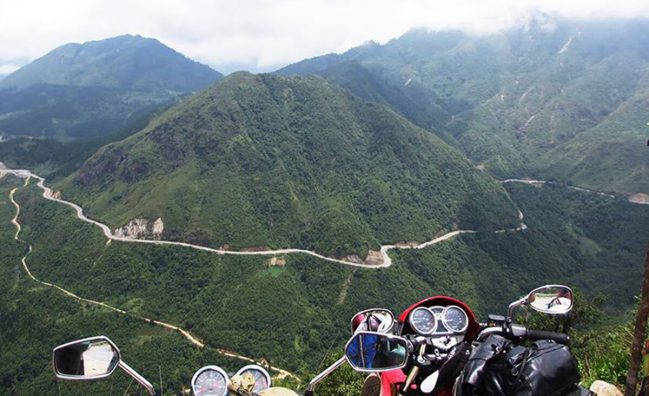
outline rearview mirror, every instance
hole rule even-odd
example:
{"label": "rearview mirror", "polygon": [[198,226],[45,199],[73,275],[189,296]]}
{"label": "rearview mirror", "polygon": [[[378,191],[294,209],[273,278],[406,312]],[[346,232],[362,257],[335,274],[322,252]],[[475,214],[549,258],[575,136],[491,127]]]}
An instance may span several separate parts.
{"label": "rearview mirror", "polygon": [[558,315],[567,313],[573,308],[573,293],[571,289],[565,286],[557,285],[547,285],[534,290],[527,296],[527,304],[537,311],[545,313]]}
{"label": "rearview mirror", "polygon": [[561,285],[546,285],[535,289],[526,296],[510,304],[508,311],[508,318],[512,318],[514,308],[524,305],[528,305],[535,310],[546,314],[559,315],[568,313],[572,309],[574,300],[574,295],[572,291],[569,287]]}
{"label": "rearview mirror", "polygon": [[350,324],[351,330],[351,335],[358,331],[374,331],[382,333],[390,333],[393,328],[395,322],[393,313],[390,310],[382,308],[374,308],[359,312],[352,317]]}
{"label": "rearview mirror", "polygon": [[110,376],[116,369],[121,359],[120,352],[114,343],[104,336],[98,336],[75,341],[56,347],[53,351],[53,365],[56,377],[61,379],[74,380],[90,380],[104,378]]}
{"label": "rearview mirror", "polygon": [[357,371],[364,372],[376,372],[387,371],[402,368],[407,364],[408,358],[408,341],[401,337],[382,333],[361,331],[356,334],[350,339],[345,348],[345,357],[352,368]]}

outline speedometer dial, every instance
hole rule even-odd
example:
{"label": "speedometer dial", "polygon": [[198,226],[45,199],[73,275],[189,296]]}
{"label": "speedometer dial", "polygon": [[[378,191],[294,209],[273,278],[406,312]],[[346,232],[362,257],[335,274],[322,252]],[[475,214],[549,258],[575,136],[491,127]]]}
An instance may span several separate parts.
{"label": "speedometer dial", "polygon": [[254,379],[254,386],[253,390],[256,394],[260,392],[271,387],[271,378],[269,374],[265,369],[260,366],[256,365],[249,365],[240,369],[236,374],[242,376],[246,374],[250,374]]}
{"label": "speedometer dial", "polygon": [[228,392],[228,384],[229,380],[227,374],[222,369],[217,366],[206,366],[197,371],[194,375],[191,382],[193,391],[195,396],[226,396]]}
{"label": "speedometer dial", "polygon": [[452,305],[447,307],[444,312],[443,319],[443,323],[448,330],[458,333],[463,333],[467,329],[469,320],[467,315],[464,310],[457,306]]}
{"label": "speedometer dial", "polygon": [[436,330],[437,326],[437,320],[434,314],[428,309],[424,307],[418,307],[411,312],[409,316],[409,322],[413,329],[418,333],[423,335],[427,335],[431,334]]}

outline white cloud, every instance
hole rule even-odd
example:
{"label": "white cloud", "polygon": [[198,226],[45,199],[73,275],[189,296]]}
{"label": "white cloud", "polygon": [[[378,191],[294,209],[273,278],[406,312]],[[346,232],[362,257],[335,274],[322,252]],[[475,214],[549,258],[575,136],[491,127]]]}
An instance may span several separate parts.
{"label": "white cloud", "polygon": [[252,70],[267,70],[308,57],[330,52],[340,52],[371,39],[384,42],[414,27],[424,26],[437,30],[456,28],[477,32],[488,32],[510,26],[536,10],[572,18],[614,18],[649,17],[649,3],[645,0],[517,0],[435,0],[281,0],[226,1],[218,0],[0,0],[0,61],[25,58],[33,59],[62,44],[104,38],[126,33],[139,34],[156,38],[194,59],[222,68],[234,65],[245,65]]}
{"label": "white cloud", "polygon": [[11,73],[15,71],[20,68],[20,66],[15,64],[0,64],[0,75],[6,75]]}

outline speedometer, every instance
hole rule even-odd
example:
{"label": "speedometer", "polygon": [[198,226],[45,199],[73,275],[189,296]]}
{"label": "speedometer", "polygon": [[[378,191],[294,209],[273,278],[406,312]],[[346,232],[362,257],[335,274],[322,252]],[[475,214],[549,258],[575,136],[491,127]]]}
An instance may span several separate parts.
{"label": "speedometer", "polygon": [[460,307],[452,305],[447,307],[446,308],[443,315],[443,323],[448,330],[458,333],[464,333],[468,327],[469,321],[468,317],[465,311],[460,308]]}
{"label": "speedometer", "polygon": [[254,380],[254,385],[253,392],[258,393],[262,391],[271,387],[271,378],[269,374],[265,369],[260,366],[256,365],[249,365],[240,369],[236,374],[242,376],[246,374],[251,374]]}
{"label": "speedometer", "polygon": [[191,382],[193,392],[195,396],[226,396],[228,392],[228,384],[229,380],[227,374],[222,369],[217,366],[205,366],[197,371],[194,375]]}
{"label": "speedometer", "polygon": [[437,320],[434,314],[428,309],[424,307],[418,307],[411,312],[409,316],[409,322],[413,329],[418,333],[423,335],[427,335],[431,334],[436,330],[437,326]]}

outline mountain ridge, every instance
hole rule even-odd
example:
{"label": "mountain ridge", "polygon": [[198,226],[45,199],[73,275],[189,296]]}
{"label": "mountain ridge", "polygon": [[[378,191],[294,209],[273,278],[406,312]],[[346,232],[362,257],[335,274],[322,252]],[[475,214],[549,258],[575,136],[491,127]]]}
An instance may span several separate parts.
{"label": "mountain ridge", "polygon": [[[240,72],[229,76],[208,90],[173,108],[152,121],[146,129],[120,142],[103,147],[75,174],[56,186],[113,227],[121,226],[136,217],[163,218],[167,238],[202,242],[214,246],[228,245],[236,249],[257,246],[283,247],[300,246],[340,257],[351,254],[365,255],[385,242],[427,240],[438,231],[454,229],[460,219],[467,227],[506,228],[516,224],[516,212],[499,184],[475,169],[458,153],[433,135],[418,128],[384,106],[362,101],[318,77],[281,77]],[[173,204],[181,197],[186,201],[178,206],[193,208],[194,214]]]}
{"label": "mountain ridge", "polygon": [[[38,84],[85,86],[115,88],[128,88],[132,90],[170,90],[180,92],[189,92],[202,88],[223,77],[221,73],[188,58],[157,40],[136,35],[127,34],[106,39],[89,41],[84,43],[70,43],[60,46],[5,77],[0,83],[0,88],[10,88],[23,89],[31,85]],[[189,76],[177,75],[182,67]]]}
{"label": "mountain ridge", "polygon": [[[318,74],[347,88],[354,93],[371,100],[377,96],[416,124],[437,134],[447,142],[463,152],[475,163],[499,178],[520,177],[527,174],[542,178],[556,178],[568,183],[600,190],[631,194],[649,191],[649,162],[642,144],[646,123],[644,99],[649,88],[647,44],[643,39],[649,32],[649,21],[645,19],[606,21],[581,21],[545,17],[503,32],[476,36],[456,31],[436,32],[414,30],[384,44],[358,47],[341,54],[331,54],[305,60],[278,70],[277,74]],[[371,84],[353,76],[356,71],[341,72],[345,64],[355,64],[374,77]]]}
{"label": "mountain ridge", "polygon": [[208,86],[222,78],[222,74],[192,60],[154,39],[138,36],[124,35],[108,39],[93,41],[81,44],[67,44],[55,49],[0,80],[0,130],[10,135],[66,140],[106,136],[127,127],[135,121],[177,102],[186,96]]}

